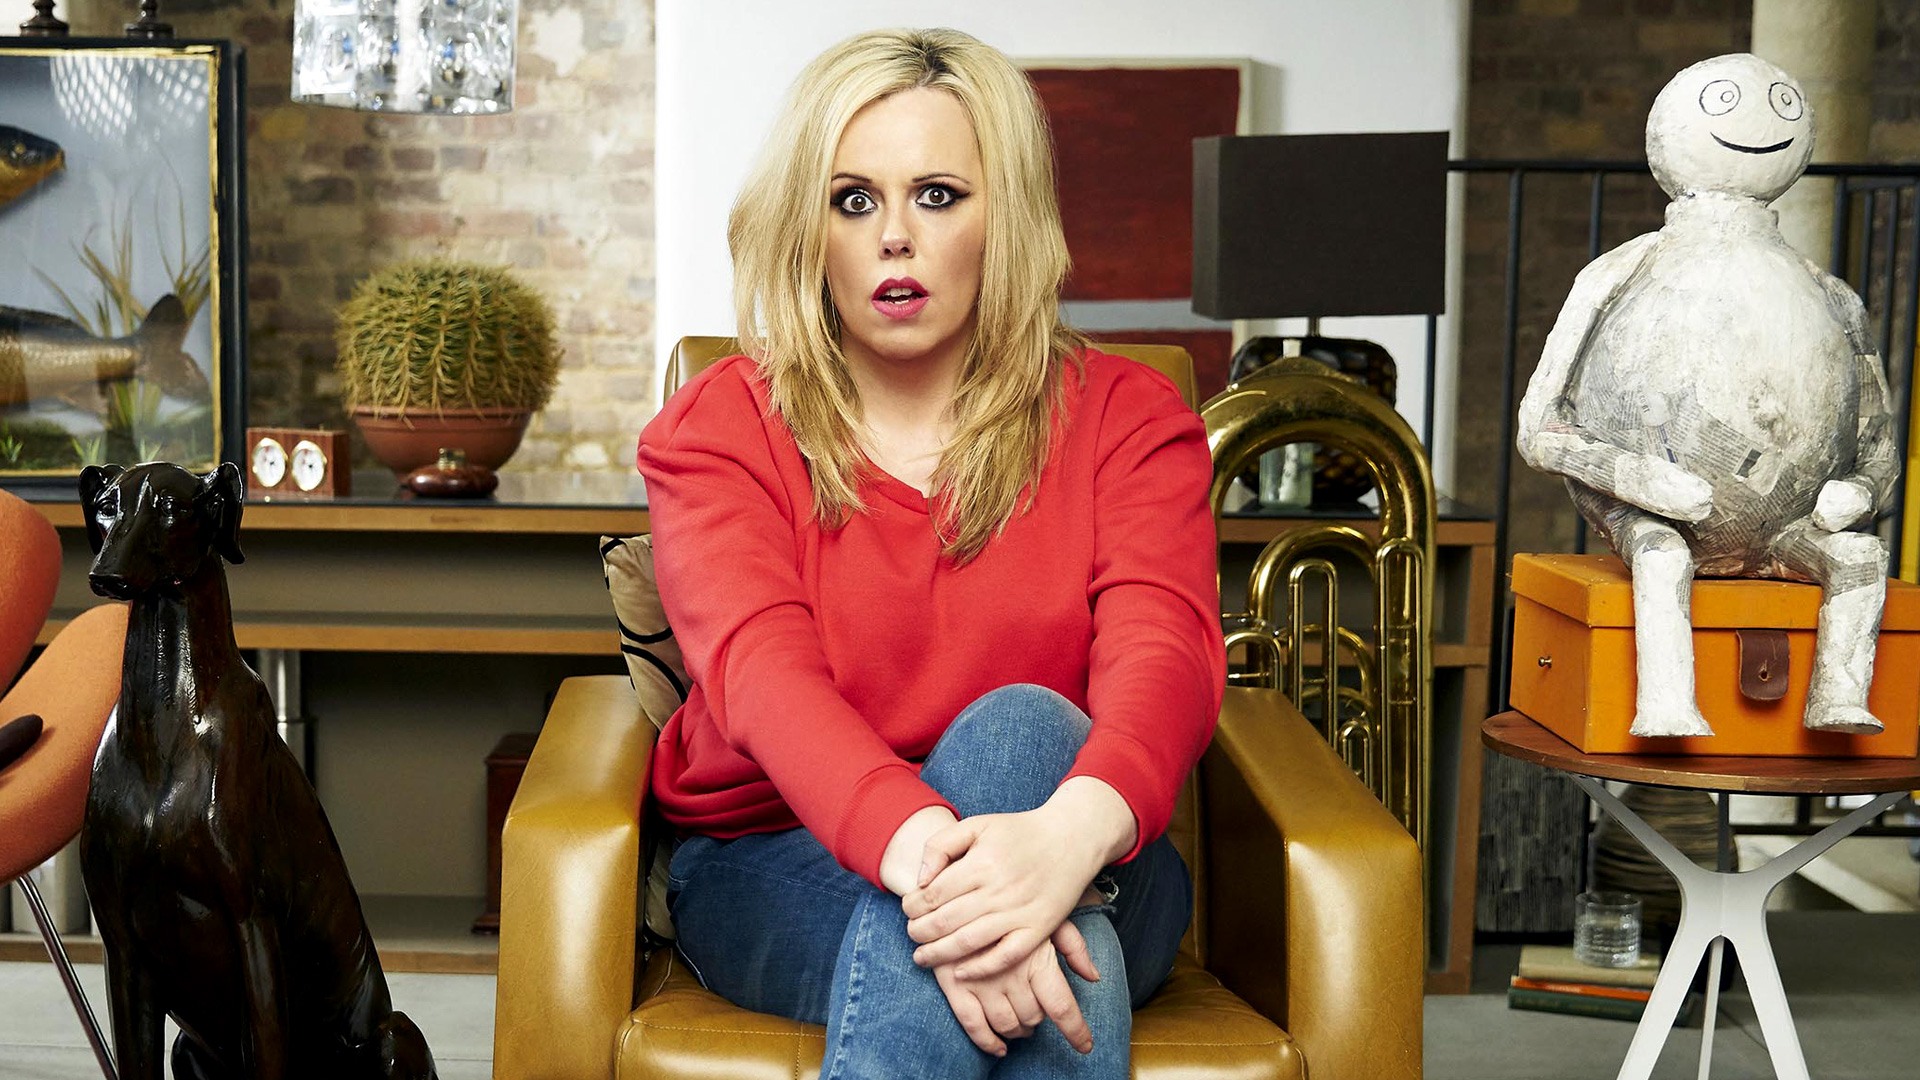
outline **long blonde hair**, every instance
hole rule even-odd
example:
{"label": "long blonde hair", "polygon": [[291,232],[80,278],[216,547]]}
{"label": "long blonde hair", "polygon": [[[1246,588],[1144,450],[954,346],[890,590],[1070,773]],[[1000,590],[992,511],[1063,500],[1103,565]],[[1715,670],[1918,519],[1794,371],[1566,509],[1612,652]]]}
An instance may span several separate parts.
{"label": "long blonde hair", "polygon": [[1051,138],[1033,85],[1003,54],[966,34],[949,29],[877,31],[850,38],[813,60],[796,80],[770,142],[732,209],[729,224],[738,337],[770,386],[771,399],[810,465],[816,518],[834,529],[865,508],[857,490],[865,465],[859,442],[859,400],[839,341],[840,325],[825,279],[831,167],[841,137],[852,117],[869,103],[905,90],[927,86],[953,93],[973,121],[985,176],[986,234],[975,330],[952,405],[954,433],[931,477],[947,556],[969,561],[1032,499],[1053,438],[1065,367],[1086,341],[1060,320],[1059,292],[1070,267],[1055,192]]}

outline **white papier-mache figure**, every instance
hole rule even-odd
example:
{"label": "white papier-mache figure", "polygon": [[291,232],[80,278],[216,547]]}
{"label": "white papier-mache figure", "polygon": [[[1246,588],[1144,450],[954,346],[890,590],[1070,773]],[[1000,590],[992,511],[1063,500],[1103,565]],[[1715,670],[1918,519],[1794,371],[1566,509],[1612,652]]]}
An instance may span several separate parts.
{"label": "white papier-mache figure", "polygon": [[1824,587],[1805,723],[1811,729],[1863,733],[1883,729],[1866,705],[1885,590],[1887,548],[1867,528],[1890,501],[1898,475],[1885,380],[1858,296],[1784,242],[1769,204],[1801,176],[1814,146],[1813,114],[1794,78],[1754,55],[1709,58],[1682,71],[1658,94],[1649,115],[1645,147],[1654,176],[1671,198],[1663,227],[1606,253],[1579,273],[1519,409],[1519,449],[1529,465],[1565,477],[1579,511],[1628,563],[1633,580],[1638,685],[1633,735],[1711,735],[1696,705],[1690,607],[1694,575],[1796,579]]}

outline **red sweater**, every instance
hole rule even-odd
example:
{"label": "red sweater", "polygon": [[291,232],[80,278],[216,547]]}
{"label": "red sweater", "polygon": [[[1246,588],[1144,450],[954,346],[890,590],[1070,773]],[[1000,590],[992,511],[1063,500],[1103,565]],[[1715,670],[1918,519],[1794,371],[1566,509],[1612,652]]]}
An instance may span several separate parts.
{"label": "red sweater", "polygon": [[958,567],[942,555],[926,496],[876,468],[858,490],[869,508],[835,531],[813,521],[809,470],[750,358],[723,360],[678,391],[641,434],[637,465],[646,479],[660,594],[693,680],[690,695],[661,733],[652,758],[651,789],[667,819],[687,831],[724,837],[806,826],[845,867],[876,883],[884,846],[908,816],[929,805],[950,805],[918,777],[919,766],[952,719],[977,697],[1003,684],[1034,683],[1054,689],[1087,711],[1094,727],[1069,775],[1092,775],[1112,785],[1136,815],[1138,847],[1165,832],[1178,791],[1212,735],[1226,674],[1216,578],[1215,532],[1206,497],[1212,467],[1202,423],[1164,376],[1133,361],[1089,351],[1082,381],[1068,367],[1064,429],[1046,463],[1036,500],[971,562]]}

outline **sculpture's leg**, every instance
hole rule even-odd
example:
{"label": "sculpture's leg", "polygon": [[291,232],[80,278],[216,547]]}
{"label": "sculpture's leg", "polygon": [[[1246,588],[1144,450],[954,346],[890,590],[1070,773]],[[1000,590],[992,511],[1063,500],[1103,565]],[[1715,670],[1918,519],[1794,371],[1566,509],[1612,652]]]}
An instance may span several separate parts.
{"label": "sculpture's leg", "polygon": [[1854,733],[1878,733],[1885,726],[1868,711],[1867,704],[1885,595],[1888,554],[1884,543],[1877,535],[1854,532],[1829,533],[1806,520],[1789,525],[1771,547],[1776,558],[1786,567],[1821,584],[1824,594],[1819,615],[1815,656],[1804,720],[1808,729]]}
{"label": "sculpture's leg", "polygon": [[239,943],[244,965],[246,1020],[238,1053],[239,1065],[245,1075],[257,1078],[280,1078],[288,1075],[288,1020],[277,930],[269,920],[258,917],[246,919],[238,928]]}
{"label": "sculpture's leg", "polygon": [[138,963],[131,962],[113,938],[103,936],[107,963],[107,976],[116,1063],[120,1080],[164,1080],[163,1051],[165,1013],[152,978]]}
{"label": "sculpture's leg", "polygon": [[220,1066],[209,1050],[198,1042],[190,1033],[182,1031],[175,1038],[172,1053],[173,1080],[243,1080]]}
{"label": "sculpture's leg", "polygon": [[1690,600],[1695,561],[1684,539],[1671,524],[1637,511],[1622,514],[1614,534],[1632,575],[1637,677],[1636,715],[1630,731],[1633,736],[1701,736],[1713,734],[1696,703]]}

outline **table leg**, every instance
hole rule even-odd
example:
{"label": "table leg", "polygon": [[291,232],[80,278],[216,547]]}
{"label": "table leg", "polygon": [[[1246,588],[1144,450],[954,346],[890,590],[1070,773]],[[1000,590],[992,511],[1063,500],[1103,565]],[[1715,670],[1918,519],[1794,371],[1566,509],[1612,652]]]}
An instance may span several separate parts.
{"label": "table leg", "polygon": [[1784,880],[1899,801],[1905,792],[1892,792],[1876,798],[1753,871],[1730,876],[1725,904],[1726,936],[1738,953],[1753,1006],[1777,1077],[1783,1080],[1807,1080],[1809,1075],[1770,942],[1765,916],[1766,897]]}
{"label": "table leg", "polygon": [[304,713],[304,698],[301,677],[301,652],[297,650],[269,649],[263,648],[256,652],[258,673],[266,684],[275,706],[277,732],[293,753],[310,782],[315,779],[314,763],[311,759],[308,723]]}
{"label": "table leg", "polygon": [[[1781,1080],[1808,1080],[1807,1070],[1766,932],[1765,901],[1779,883],[1901,799],[1905,792],[1886,793],[1754,870],[1738,873],[1709,871],[1698,866],[1608,791],[1603,781],[1571,773],[1571,779],[1637,840],[1677,879],[1681,894],[1681,921],[1618,1076],[1622,1080],[1648,1080],[1708,945],[1724,938],[1737,950],[1777,1078]],[[1702,1077],[1707,1065],[1703,1047]]]}
{"label": "table leg", "polygon": [[[1710,1075],[1725,943],[1725,938],[1716,938],[1710,948],[1698,1074],[1698,1080],[1708,1080]],[[1723,874],[1737,870],[1737,861],[1734,855],[1731,836],[1729,794],[1722,792],[1717,796],[1716,869]]]}

